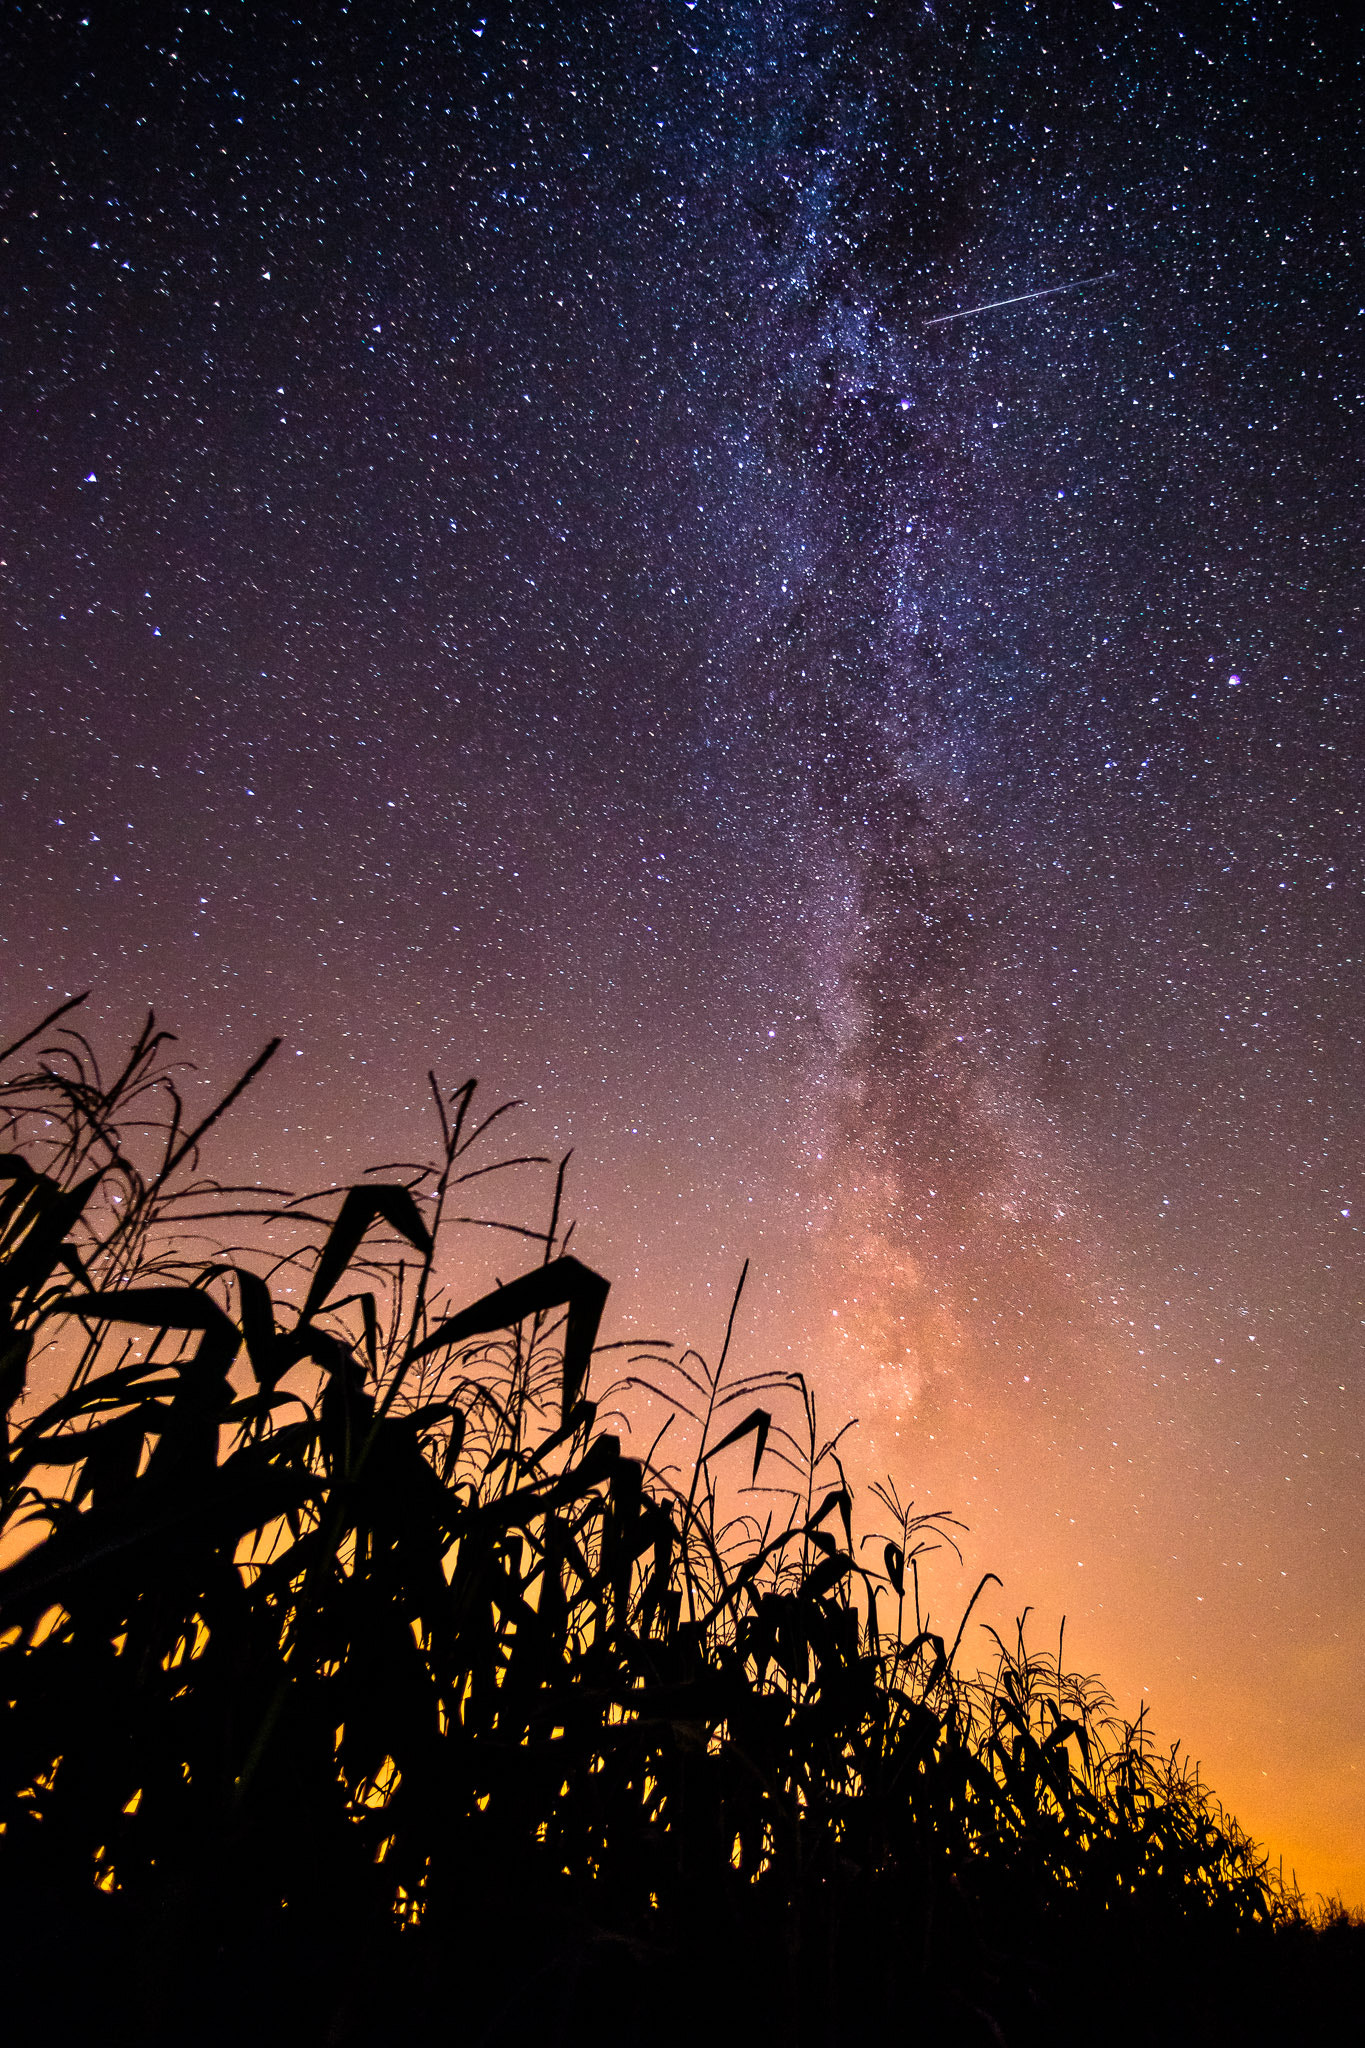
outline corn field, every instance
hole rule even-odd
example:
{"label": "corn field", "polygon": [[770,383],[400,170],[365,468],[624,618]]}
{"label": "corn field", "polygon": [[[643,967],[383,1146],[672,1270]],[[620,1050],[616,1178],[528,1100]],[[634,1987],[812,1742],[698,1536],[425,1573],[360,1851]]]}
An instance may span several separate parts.
{"label": "corn field", "polygon": [[[982,1673],[963,1665],[968,1615],[942,1626],[925,1606],[934,1555],[962,1534],[950,1516],[917,1514],[889,1480],[859,1503],[800,1376],[736,1369],[732,1335],[714,1366],[690,1351],[599,1342],[608,1284],[567,1250],[563,1167],[497,1155],[506,1105],[483,1117],[474,1083],[433,1092],[434,1159],[304,1198],[210,1179],[204,1150],[268,1051],[204,1123],[188,1123],[169,1041],[151,1019],[111,1079],[63,1007],[7,1051],[0,1078],[0,1384],[4,1418],[0,1600],[0,1895],[10,2016],[61,2038],[373,2043],[422,2036],[465,2043],[745,2041],[770,2028],[794,2045],[919,2037],[1033,2043],[1065,2024],[1102,2025],[1113,2040],[1211,2039],[1205,2005],[1280,2029],[1359,1968],[1358,1928],[1319,1926],[1180,1756],[1118,1716],[1102,1687],[1015,1635]],[[459,1238],[491,1177],[527,1165],[546,1169],[554,1190],[543,1227],[517,1226],[515,1276],[468,1304],[452,1291]]]}

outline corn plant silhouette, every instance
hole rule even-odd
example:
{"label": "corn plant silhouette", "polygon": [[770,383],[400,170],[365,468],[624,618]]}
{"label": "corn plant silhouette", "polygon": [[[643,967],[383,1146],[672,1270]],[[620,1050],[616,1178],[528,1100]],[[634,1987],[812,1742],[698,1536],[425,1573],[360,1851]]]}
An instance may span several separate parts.
{"label": "corn plant silhouette", "polygon": [[[111,1080],[64,1005],[6,1051],[0,1070],[1,1701],[0,1904],[12,1948],[9,2012],[123,2039],[399,2040],[412,2030],[474,2042],[741,2039],[775,2025],[793,2042],[861,2041],[909,2016],[967,2039],[1039,2040],[1117,1971],[1169,1969],[1168,2039],[1215,1954],[1274,2012],[1286,1941],[1301,1941],[1294,2000],[1319,1964],[1302,1904],[1179,1757],[1119,1718],[1099,1683],[999,1637],[988,1674],[958,1669],[969,1613],[941,1629],[923,1605],[922,1566],[962,1525],[874,1488],[879,1530],[860,1536],[840,1454],[799,1374],[737,1372],[730,1362],[742,1280],[720,1358],[599,1341],[608,1284],[569,1252],[561,1164],[545,1228],[506,1224],[530,1260],[516,1277],[461,1308],[446,1293],[447,1243],[482,1180],[543,1159],[485,1157],[510,1104],[480,1117],[475,1083],[433,1092],[436,1158],[307,1197],[216,1182],[202,1168],[203,1141],[276,1049],[273,1043],[205,1119],[189,1123],[168,1036],[150,1019]],[[625,1453],[611,1405],[650,1401],[669,1417],[644,1455]]]}

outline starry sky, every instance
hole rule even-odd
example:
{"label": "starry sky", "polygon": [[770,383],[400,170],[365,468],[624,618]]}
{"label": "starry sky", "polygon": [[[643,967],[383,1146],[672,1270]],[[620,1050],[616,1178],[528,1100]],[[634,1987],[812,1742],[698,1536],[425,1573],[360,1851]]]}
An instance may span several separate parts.
{"label": "starry sky", "polygon": [[646,6],[8,3],[0,155],[0,904],[5,1023],[90,987],[89,1028],[110,1049],[151,1001],[216,1087],[277,1031],[287,1044],[224,1138],[223,1170],[314,1185],[411,1152],[426,1130],[425,1069],[524,1097],[519,1143],[574,1154],[578,1250],[613,1277],[614,1335],[658,1329],[714,1351],[746,1256],[742,1362],[806,1371],[831,1422],[858,1415],[850,1468],[961,1514],[972,1535],[936,1583],[946,1613],[989,1567],[1006,1581],[977,1612],[1055,1641],[1195,1754],[1235,1812],[1310,1886],[1365,1904],[1365,1544],[1360,1230],[1362,922],[1360,44],[1339,13],[1268,0],[1217,6],[656,0]]}

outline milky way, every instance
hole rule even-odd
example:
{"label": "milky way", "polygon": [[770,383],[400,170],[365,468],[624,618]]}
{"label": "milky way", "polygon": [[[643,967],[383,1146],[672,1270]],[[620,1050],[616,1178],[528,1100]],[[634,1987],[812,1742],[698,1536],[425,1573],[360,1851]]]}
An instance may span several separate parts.
{"label": "milky way", "polygon": [[238,1121],[239,1164],[272,1177],[338,1178],[416,1143],[426,1066],[514,1088],[537,1143],[576,1145],[583,1246],[615,1278],[622,1329],[661,1321],[708,1345],[739,1261],[752,1254],[751,1352],[805,1368],[829,1412],[862,1416],[858,1458],[972,1522],[971,1567],[1002,1570],[1001,1622],[1031,1599],[1134,1708],[1191,1741],[1238,1811],[1313,1882],[1365,1898],[1361,1680],[1361,915],[1359,69],[1356,42],[1298,7],[678,5],[609,9],[213,5],[191,9],[7,8],[3,405],[5,1010],[19,1019],[84,986],[110,1040],[150,1000],[215,1076],[282,1030],[290,1044]]}

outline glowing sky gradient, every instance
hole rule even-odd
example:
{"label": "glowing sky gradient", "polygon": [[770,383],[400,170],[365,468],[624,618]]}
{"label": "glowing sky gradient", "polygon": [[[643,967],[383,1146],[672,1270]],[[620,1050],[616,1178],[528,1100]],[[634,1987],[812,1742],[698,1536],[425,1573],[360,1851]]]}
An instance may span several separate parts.
{"label": "glowing sky gradient", "polygon": [[1042,1641],[1066,1612],[1068,1654],[1190,1746],[1238,1815],[1313,1886],[1365,1903],[1361,1148],[1360,97],[1359,39],[1299,6],[676,4],[610,8],[225,5],[126,8],[6,7],[0,550],[5,646],[0,842],[5,1021],[88,985],[108,1044],[149,999],[216,1078],[282,1030],[288,1049],[237,1118],[232,1165],[296,1183],[343,1177],[419,1143],[427,1065],[527,1097],[526,1143],[575,1149],[579,1250],[615,1278],[616,1333],[656,1326],[714,1349],[740,1260],[753,1258],[745,1356],[806,1369],[829,1416],[861,1416],[853,1464],[971,1522],[964,1589],[993,1567],[1006,1589],[978,1612],[1002,1626],[1031,1601]]}

